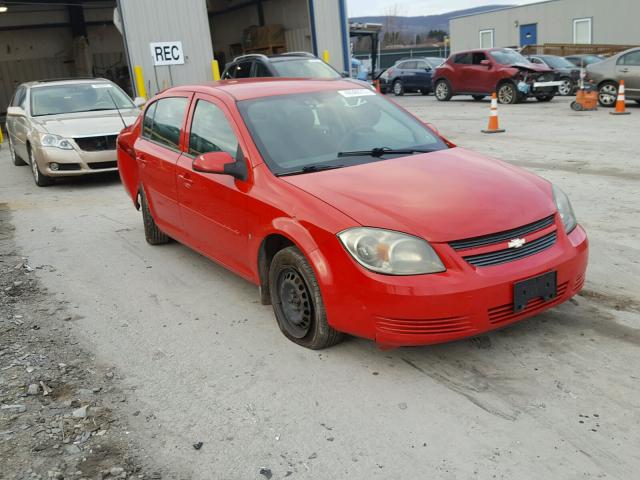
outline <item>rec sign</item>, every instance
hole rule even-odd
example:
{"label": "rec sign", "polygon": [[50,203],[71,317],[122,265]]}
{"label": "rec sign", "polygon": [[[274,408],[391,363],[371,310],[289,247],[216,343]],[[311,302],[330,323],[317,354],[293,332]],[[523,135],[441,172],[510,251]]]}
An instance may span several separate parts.
{"label": "rec sign", "polygon": [[178,41],[173,42],[162,42],[150,43],[151,53],[155,66],[174,65],[185,64],[182,47],[182,43]]}

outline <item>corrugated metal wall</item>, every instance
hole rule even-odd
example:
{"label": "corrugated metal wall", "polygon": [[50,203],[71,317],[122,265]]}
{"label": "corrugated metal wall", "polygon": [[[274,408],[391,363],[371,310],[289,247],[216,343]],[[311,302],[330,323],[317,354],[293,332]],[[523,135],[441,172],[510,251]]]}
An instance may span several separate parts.
{"label": "corrugated metal wall", "polygon": [[342,19],[340,13],[342,2],[346,2],[346,0],[312,0],[314,7],[318,55],[321,56],[324,50],[328,50],[330,55],[330,62],[338,71],[349,70],[349,60],[345,59],[344,50],[349,56],[349,44],[345,45],[349,37],[345,37],[348,27],[347,22],[347,18]]}
{"label": "corrugated metal wall", "polygon": [[[168,86],[208,81],[212,80],[211,62],[213,58],[213,51],[210,39],[210,31],[205,0],[134,0],[119,0],[131,65],[140,65],[143,69],[148,94],[151,95]],[[165,66],[153,67],[149,43],[164,41],[181,41],[186,61],[184,65]]]}

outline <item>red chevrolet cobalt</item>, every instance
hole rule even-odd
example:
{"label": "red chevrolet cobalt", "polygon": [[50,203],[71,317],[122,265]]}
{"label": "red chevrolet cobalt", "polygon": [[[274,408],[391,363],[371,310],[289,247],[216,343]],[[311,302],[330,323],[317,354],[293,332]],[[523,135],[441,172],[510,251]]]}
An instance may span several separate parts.
{"label": "red chevrolet cobalt", "polygon": [[583,288],[589,245],[564,192],[534,174],[453,145],[428,126],[383,97],[346,80],[273,80],[223,81],[215,84],[171,88],[149,101],[140,119],[118,137],[118,162],[122,180],[136,207],[141,209],[147,242],[155,245],[176,239],[259,286],[262,303],[273,305],[278,326],[286,337],[307,348],[320,349],[337,343],[345,333],[371,339],[384,346],[424,345],[464,338],[506,326],[567,301]]}

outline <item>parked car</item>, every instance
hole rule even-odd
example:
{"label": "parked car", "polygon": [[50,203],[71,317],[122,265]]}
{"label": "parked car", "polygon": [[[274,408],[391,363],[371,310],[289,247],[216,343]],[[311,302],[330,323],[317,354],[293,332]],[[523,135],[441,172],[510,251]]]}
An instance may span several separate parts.
{"label": "parked car", "polygon": [[260,54],[250,54],[237,57],[231,62],[226,65],[221,77],[223,79],[233,79],[263,77],[313,78],[324,79],[338,79],[345,76],[323,61],[310,53],[302,52],[291,52],[268,56]]}
{"label": "parked car", "polygon": [[442,62],[433,61],[433,57],[401,60],[381,74],[379,78],[381,91],[385,93],[392,91],[397,97],[409,92],[419,92],[427,96],[432,90],[432,70]]}
{"label": "parked car", "polygon": [[572,55],[564,57],[576,66],[579,67],[585,67],[589,65],[603,61],[607,58],[601,55],[585,54],[578,54],[576,55]]}
{"label": "parked car", "polygon": [[592,82],[597,86],[599,103],[604,107],[611,107],[615,106],[620,80],[624,80],[625,84],[625,96],[627,100],[634,100],[640,104],[640,48],[632,48],[611,57],[601,62],[589,65],[586,70],[587,72],[586,80]]}
{"label": "parked car", "polygon": [[574,94],[576,89],[579,85],[580,79],[580,69],[563,57],[552,55],[534,55],[526,58],[532,63],[546,66],[554,71],[556,75],[556,80],[562,81],[562,84],[558,86],[558,93],[561,95],[566,96]]}
{"label": "parked car", "polygon": [[131,100],[125,92],[112,82],[102,79],[69,79],[63,80],[29,82],[19,85],[7,110],[6,122],[10,155],[14,165],[30,165],[37,186],[49,186],[55,177],[75,176],[117,170],[116,153],[116,138],[122,128],[133,123],[139,113],[138,105],[143,103],[144,99]]}
{"label": "parked car", "polygon": [[499,102],[505,104],[513,104],[532,96],[543,103],[552,100],[562,82],[555,80],[555,75],[551,69],[543,65],[533,64],[518,52],[510,49],[486,49],[460,52],[450,56],[447,61],[434,71],[434,91],[436,98],[440,101],[447,101],[456,95],[470,95],[476,100],[480,100],[496,91]]}
{"label": "parked car", "polygon": [[[586,234],[578,224],[567,196],[560,189],[530,172],[453,145],[434,130],[380,94],[345,81],[275,79],[271,81],[220,82],[212,85],[173,87],[150,100],[140,118],[118,136],[118,161],[122,181],[135,206],[141,209],[147,242],[156,245],[176,239],[260,287],[262,303],[272,304],[279,328],[288,339],[315,350],[337,343],[345,333],[371,339],[385,346],[432,344],[472,336],[527,318],[568,300],[583,288],[588,246]],[[201,284],[203,293],[214,287]]]}

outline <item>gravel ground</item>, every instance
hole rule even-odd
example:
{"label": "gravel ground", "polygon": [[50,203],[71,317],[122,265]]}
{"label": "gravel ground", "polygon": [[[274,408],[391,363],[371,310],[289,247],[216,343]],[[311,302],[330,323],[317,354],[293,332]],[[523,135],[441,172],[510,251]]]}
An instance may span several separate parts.
{"label": "gravel ground", "polygon": [[[59,391],[58,362],[70,365],[79,351],[79,366],[67,372],[86,372],[72,379],[67,401],[93,402],[110,410],[111,425],[103,437],[90,436],[87,445],[106,444],[102,438],[112,438],[119,452],[90,474],[115,466],[195,479],[336,478],[540,479],[632,479],[640,467],[640,286],[640,190],[639,139],[640,109],[633,107],[631,117],[612,117],[605,111],[578,115],[571,112],[567,100],[499,107],[505,135],[482,136],[489,112],[488,102],[477,103],[460,98],[443,105],[431,97],[407,96],[398,101],[439,129],[456,143],[536,171],[566,189],[591,240],[591,262],[584,294],[553,310],[488,336],[444,345],[381,352],[370,342],[353,338],[327,351],[313,352],[296,347],[279,334],[270,308],[259,305],[256,288],[177,243],[152,248],[144,242],[141,219],[114,176],[66,181],[45,190],[34,186],[27,167],[11,167],[5,148],[0,153],[0,200],[12,215],[2,219],[3,228],[16,228],[11,242],[3,244],[3,253],[20,252],[36,271],[12,270],[21,258],[11,257],[2,269],[13,273],[2,285],[34,277],[46,291],[25,297],[25,304],[2,303],[1,369],[33,351],[50,359],[44,384]],[[37,378],[24,373],[29,357],[21,365],[2,372],[2,404],[25,404],[25,413],[1,411],[13,438],[32,438],[33,429],[19,430],[49,396],[19,397]],[[44,476],[57,465],[27,445],[3,437],[0,441],[2,470],[26,476],[31,468]],[[103,388],[83,401],[76,391]],[[59,306],[65,309],[44,322],[43,315]],[[57,413],[69,416],[77,407],[69,404]],[[47,339],[41,350],[26,342]],[[123,391],[127,401],[116,401]]]}

